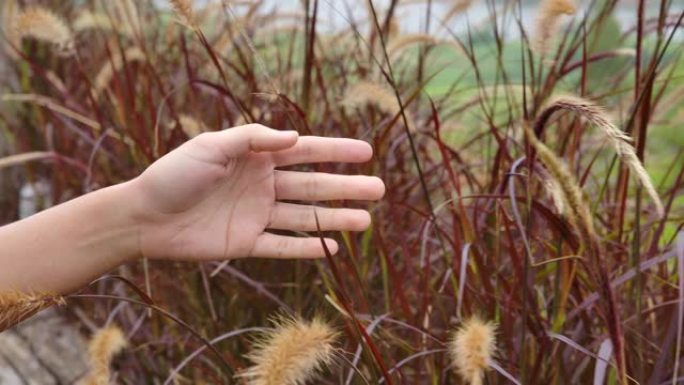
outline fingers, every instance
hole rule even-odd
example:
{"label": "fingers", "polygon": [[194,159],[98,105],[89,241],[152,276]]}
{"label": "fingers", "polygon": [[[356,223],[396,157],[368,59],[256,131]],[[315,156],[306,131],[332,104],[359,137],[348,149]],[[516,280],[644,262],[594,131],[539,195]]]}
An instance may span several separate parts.
{"label": "fingers", "polygon": [[[251,257],[264,258],[291,259],[289,258],[303,259],[324,258],[325,254],[320,238],[312,237],[303,238],[279,235],[268,233],[262,233],[257,239],[254,247],[250,255]],[[325,238],[325,243],[331,254],[335,254],[338,250],[338,246],[337,242],[329,238]]]}
{"label": "fingers", "polygon": [[367,211],[359,209],[335,208],[325,208],[287,203],[278,202],[272,210],[269,222],[266,228],[283,230],[304,231],[317,231],[316,216],[318,217],[318,222],[322,231],[362,231],[368,228],[371,222],[370,214]]}
{"label": "fingers", "polygon": [[311,172],[277,171],[275,173],[275,183],[276,199],[285,200],[305,200],[312,201],[349,199],[350,200],[378,200],[384,195],[385,187],[381,179],[372,176],[356,175],[351,176],[343,175]]}
{"label": "fingers", "polygon": [[215,144],[218,144],[224,154],[230,158],[240,156],[252,151],[258,152],[269,151],[280,151],[294,146],[298,139],[298,133],[295,131],[283,131],[275,130],[259,124],[250,124],[239,126],[216,132],[202,134],[197,138],[205,138]]}
{"label": "fingers", "polygon": [[305,163],[324,162],[343,162],[358,163],[367,161],[371,159],[373,151],[371,146],[366,142],[358,140],[343,138],[328,138],[312,136],[303,136],[298,139],[297,143],[293,146],[284,150],[274,153],[274,159],[277,166],[286,166]]}
{"label": "fingers", "polygon": [[243,155],[250,151],[260,152],[269,151],[275,152],[274,159],[277,166],[286,166],[304,163],[321,162],[349,162],[356,163],[368,161],[372,156],[372,147],[364,141],[344,138],[328,138],[312,136],[298,137],[297,131],[283,131],[275,130],[259,124],[248,124],[227,129],[222,131],[206,133],[198,136],[198,140],[206,140],[217,144],[228,158]]}

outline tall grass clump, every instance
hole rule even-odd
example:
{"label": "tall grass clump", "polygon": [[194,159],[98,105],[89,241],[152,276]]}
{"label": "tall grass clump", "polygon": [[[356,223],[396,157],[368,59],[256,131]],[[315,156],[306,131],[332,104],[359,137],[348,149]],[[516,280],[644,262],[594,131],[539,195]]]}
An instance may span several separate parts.
{"label": "tall grass clump", "polygon": [[[117,324],[130,335],[131,348],[122,352],[116,374],[120,383],[291,383],[420,385],[473,383],[500,384],[663,384],[684,376],[679,360],[684,328],[679,320],[684,301],[679,268],[684,259],[676,244],[684,213],[684,158],[682,129],[684,91],[683,14],[677,2],[661,0],[635,2],[548,0],[533,2],[393,0],[303,1],[273,6],[261,1],[8,1],[2,2],[4,65],[0,65],[0,150],[0,184],[4,218],[17,219],[21,198],[16,192],[38,183],[50,188],[38,198],[58,203],[99,188],[132,179],[153,162],[198,133],[253,122],[306,135],[360,138],[374,146],[374,158],[366,164],[322,164],[299,166],[296,170],[377,175],[387,184],[387,195],[378,203],[353,203],[373,213],[372,227],[365,232],[335,234],[341,246],[338,254],[319,261],[245,260],[187,263],[130,262],[71,297],[58,312],[78,325]],[[272,324],[271,314],[316,314],[337,321],[335,330],[320,320],[280,319],[267,334],[250,334]],[[36,13],[49,23],[20,30],[8,27],[38,20]],[[460,318],[467,314],[480,314],[480,321]],[[69,45],[69,56],[53,47]]]}

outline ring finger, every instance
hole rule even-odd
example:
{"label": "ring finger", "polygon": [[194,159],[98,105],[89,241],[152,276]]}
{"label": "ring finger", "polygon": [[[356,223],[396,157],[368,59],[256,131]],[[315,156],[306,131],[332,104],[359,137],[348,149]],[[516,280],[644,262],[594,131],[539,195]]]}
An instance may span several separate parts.
{"label": "ring finger", "polygon": [[308,205],[301,205],[281,202],[277,202],[271,212],[270,218],[267,228],[271,229],[301,231],[317,231],[316,217],[321,231],[362,231],[368,228],[371,221],[370,215],[367,211],[358,209],[316,207]]}

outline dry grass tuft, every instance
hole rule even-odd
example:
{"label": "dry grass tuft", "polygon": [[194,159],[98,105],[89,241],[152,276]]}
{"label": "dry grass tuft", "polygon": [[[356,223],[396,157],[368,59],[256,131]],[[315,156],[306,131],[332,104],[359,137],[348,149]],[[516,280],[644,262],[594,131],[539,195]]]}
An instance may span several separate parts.
{"label": "dry grass tuft", "polygon": [[190,138],[194,137],[198,135],[203,132],[207,131],[207,128],[205,124],[191,116],[184,114],[179,114],[179,121],[182,129],[185,134]]}
{"label": "dry grass tuft", "polygon": [[20,11],[19,6],[16,0],[6,0],[2,2],[2,7],[0,10],[1,19],[0,20],[0,28],[4,36],[3,42],[4,50],[11,58],[16,59],[18,56],[14,49],[20,49],[21,38],[12,27],[13,23]]}
{"label": "dry grass tuft", "polygon": [[141,20],[135,0],[118,0],[116,1],[110,1],[102,2],[106,14],[111,17],[115,31],[127,37],[140,36],[143,31],[143,27],[141,24]]}
{"label": "dry grass tuft", "polygon": [[565,212],[565,201],[561,187],[558,181],[552,177],[548,176],[542,179],[542,181],[548,193],[552,200],[554,205],[559,213],[564,214]]}
{"label": "dry grass tuft", "polygon": [[43,7],[37,6],[31,6],[15,15],[12,21],[13,38],[20,40],[24,38],[32,38],[41,41],[53,44],[63,53],[68,53],[74,50],[74,41],[73,36],[69,28],[65,22],[51,11]]}
{"label": "dry grass tuft", "polygon": [[531,145],[536,151],[539,158],[546,167],[552,181],[545,183],[550,189],[549,193],[553,196],[555,205],[563,208],[563,212],[567,215],[569,220],[578,230],[585,244],[593,244],[596,237],[593,221],[589,206],[585,200],[580,186],[573,174],[567,168],[564,162],[560,159],[544,144],[540,141],[529,127],[526,124],[524,127],[527,138]]}
{"label": "dry grass tuft", "polygon": [[124,51],[124,54],[117,53],[113,54],[111,60],[106,63],[98,72],[93,82],[93,92],[96,98],[99,98],[107,88],[115,73],[121,70],[125,63],[128,63],[138,61],[146,61],[146,55],[138,47],[131,47]]}
{"label": "dry grass tuft", "polygon": [[573,0],[543,0],[539,14],[537,18],[535,32],[532,43],[532,49],[542,54],[548,52],[551,40],[556,33],[560,19],[564,15],[574,15],[576,11],[576,6]]}
{"label": "dry grass tuft", "polygon": [[[358,108],[367,105],[375,106],[380,111],[397,117],[401,112],[401,108],[393,91],[390,89],[377,83],[366,81],[362,81],[350,87],[343,98],[342,104],[351,108]],[[408,115],[408,111],[404,111],[407,115],[409,127],[410,131],[415,131],[415,126]]]}
{"label": "dry grass tuft", "polygon": [[614,123],[610,115],[601,107],[588,100],[573,96],[559,96],[552,100],[548,105],[545,110],[551,113],[556,110],[561,109],[571,111],[581,116],[586,119],[592,124],[600,128],[602,132],[612,145],[622,161],[631,169],[644,189],[654,202],[657,214],[660,219],[664,216],[664,207],[654,186],[648,174],[643,165],[637,156],[634,147],[630,144],[633,140],[618,128]]}
{"label": "dry grass tuft", "polygon": [[274,329],[266,334],[261,340],[256,343],[256,349],[249,356],[254,365],[240,375],[250,385],[303,385],[313,378],[318,370],[332,363],[334,352],[333,344],[336,338],[336,333],[329,324],[317,318],[309,322],[296,318],[279,318]]}
{"label": "dry grass tuft", "polygon": [[456,0],[452,6],[447,10],[443,19],[445,23],[449,21],[456,16],[466,11],[472,4],[475,0]]}
{"label": "dry grass tuft", "polygon": [[97,13],[86,11],[79,14],[79,15],[72,25],[74,31],[79,32],[92,29],[115,30],[114,26],[111,19],[105,14],[101,13]]}
{"label": "dry grass tuft", "polygon": [[105,385],[109,384],[111,374],[110,371],[110,366],[112,359],[126,347],[127,343],[124,334],[120,328],[116,326],[108,326],[96,332],[89,343],[88,350],[91,369],[89,373],[85,379],[81,381],[81,385]]}
{"label": "dry grass tuft", "polygon": [[453,365],[468,385],[481,385],[483,381],[484,373],[489,366],[496,349],[496,328],[494,324],[490,322],[485,322],[475,316],[465,321],[460,328],[456,330],[450,343],[449,350]]}
{"label": "dry grass tuft", "polygon": [[396,59],[404,53],[411,47],[415,45],[420,44],[433,45],[438,43],[438,41],[434,36],[427,34],[422,34],[409,34],[403,35],[391,41],[387,48],[388,54],[391,59]]}
{"label": "dry grass tuft", "polygon": [[194,13],[192,4],[192,0],[170,0],[173,9],[179,19],[180,23],[190,28],[195,29],[197,25]]}
{"label": "dry grass tuft", "polygon": [[6,291],[0,293],[0,331],[5,330],[15,325],[39,311],[51,306],[58,304],[60,305],[65,303],[63,297],[49,293],[26,293],[18,291]]}

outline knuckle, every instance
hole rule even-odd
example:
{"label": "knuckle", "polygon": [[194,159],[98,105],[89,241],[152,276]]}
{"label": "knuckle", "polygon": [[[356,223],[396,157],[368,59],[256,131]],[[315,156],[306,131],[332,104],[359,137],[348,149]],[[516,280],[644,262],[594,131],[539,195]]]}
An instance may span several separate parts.
{"label": "knuckle", "polygon": [[277,247],[277,254],[280,258],[281,257],[286,254],[291,246],[291,243],[289,238],[285,237],[281,237],[276,243]]}
{"label": "knuckle", "polygon": [[[297,224],[299,228],[304,229],[315,228],[315,219],[313,218],[313,214],[314,213],[309,210],[303,209],[305,210],[300,210],[300,211],[297,216]],[[312,225],[312,221],[313,223],[314,221],[313,226]]]}
{"label": "knuckle", "polygon": [[190,140],[193,141],[200,143],[207,143],[212,141],[214,137],[215,132],[202,132]]}
{"label": "knuckle", "polygon": [[308,159],[314,156],[314,148],[312,145],[308,144],[301,146],[301,153],[303,157]]}
{"label": "knuckle", "polygon": [[268,228],[272,227],[278,224],[279,216],[279,211],[275,205],[271,208],[271,209],[269,213],[267,225]]}
{"label": "knuckle", "polygon": [[354,230],[358,229],[361,225],[361,220],[360,222],[359,217],[355,211],[346,211],[344,216],[345,218],[344,224],[346,229]]}
{"label": "knuckle", "polygon": [[239,128],[244,131],[248,133],[252,133],[261,132],[268,130],[269,130],[269,128],[261,124],[257,123],[250,123],[240,126]]}
{"label": "knuckle", "polygon": [[323,209],[319,209],[318,214],[320,225],[321,230],[326,231],[339,229],[340,225],[340,219],[338,214],[335,209],[325,208]]}
{"label": "knuckle", "polygon": [[317,175],[310,173],[306,178],[304,185],[306,197],[311,200],[315,199],[317,195],[318,181]]}

